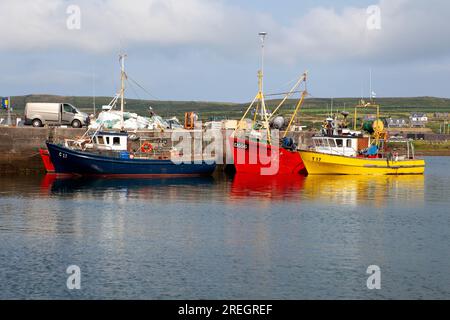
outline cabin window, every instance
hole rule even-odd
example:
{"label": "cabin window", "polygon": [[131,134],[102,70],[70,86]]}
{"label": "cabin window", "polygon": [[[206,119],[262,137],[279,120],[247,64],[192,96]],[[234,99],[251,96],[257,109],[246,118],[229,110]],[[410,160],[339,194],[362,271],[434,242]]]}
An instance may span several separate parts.
{"label": "cabin window", "polygon": [[330,147],[336,147],[336,143],[334,139],[328,139],[328,140]]}
{"label": "cabin window", "polygon": [[104,144],[104,137],[102,136],[98,136],[97,138],[98,144]]}
{"label": "cabin window", "polygon": [[324,145],[323,139],[318,139],[317,142],[318,142],[318,146],[323,147]]}
{"label": "cabin window", "polygon": [[347,139],[347,145],[346,143],[347,147],[348,148],[352,148],[352,140],[351,139]]}
{"label": "cabin window", "polygon": [[118,137],[114,137],[113,140],[113,145],[118,146],[120,146],[120,138]]}
{"label": "cabin window", "polygon": [[106,144],[109,145],[110,143],[110,137],[105,137],[106,141]]}
{"label": "cabin window", "polygon": [[341,139],[337,139],[336,141],[337,147],[343,147],[343,140]]}

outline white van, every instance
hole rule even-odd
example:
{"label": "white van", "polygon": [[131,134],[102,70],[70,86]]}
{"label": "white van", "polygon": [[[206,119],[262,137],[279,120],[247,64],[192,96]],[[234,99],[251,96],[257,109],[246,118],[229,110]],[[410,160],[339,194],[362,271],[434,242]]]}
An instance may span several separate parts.
{"label": "white van", "polygon": [[41,127],[45,125],[68,125],[74,128],[80,128],[89,125],[89,116],[85,113],[78,111],[75,107],[70,104],[64,103],[27,103],[25,107],[25,124],[35,127]]}

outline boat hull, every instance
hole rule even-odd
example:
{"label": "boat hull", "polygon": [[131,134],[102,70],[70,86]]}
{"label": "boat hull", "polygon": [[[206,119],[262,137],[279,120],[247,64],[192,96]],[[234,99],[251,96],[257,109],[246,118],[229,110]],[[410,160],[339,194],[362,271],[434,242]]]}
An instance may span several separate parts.
{"label": "boat hull", "polygon": [[44,149],[40,149],[40,155],[44,165],[45,169],[47,172],[48,173],[55,173],[55,169],[50,157],[49,151]]}
{"label": "boat hull", "polygon": [[[251,141],[247,139],[232,138],[230,138],[231,149],[233,152],[233,159],[235,168],[237,173],[260,175],[282,175],[299,174],[306,170],[300,155],[297,151],[291,151],[281,148],[269,145]],[[270,162],[265,159],[261,159],[259,154],[261,145],[266,149],[262,151],[266,158],[270,158]]]}
{"label": "boat hull", "polygon": [[158,177],[175,176],[179,177],[184,176],[205,176],[210,175],[215,171],[216,163],[211,164],[204,162],[198,164],[194,163],[176,164],[169,160],[137,159],[122,159],[93,154],[86,152],[77,151],[57,145],[48,142],[47,145],[53,165],[57,174],[71,174],[82,175],[105,176],[134,177]]}
{"label": "boat hull", "polygon": [[299,151],[305,165],[308,174],[313,175],[403,175],[424,174],[425,170],[425,161],[421,159],[393,161],[388,161],[385,159],[376,159],[358,158],[325,154],[309,151]]}

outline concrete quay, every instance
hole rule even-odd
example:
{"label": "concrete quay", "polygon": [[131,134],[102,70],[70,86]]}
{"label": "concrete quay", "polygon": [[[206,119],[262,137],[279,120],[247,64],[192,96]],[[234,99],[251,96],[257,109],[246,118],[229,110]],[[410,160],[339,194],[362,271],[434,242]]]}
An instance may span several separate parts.
{"label": "concrete quay", "polygon": [[[55,140],[72,139],[82,136],[86,130],[85,128],[81,129],[49,127],[42,128],[24,127],[0,127],[0,174],[23,173],[45,173],[45,169],[42,162],[39,152],[39,148],[45,148],[45,143],[49,138]],[[143,136],[155,139],[162,139],[167,143],[171,144],[172,130],[162,131],[139,131],[135,134],[139,136]],[[228,138],[232,131],[222,131],[224,154],[223,165],[218,165],[218,170],[223,170],[226,165],[232,163],[232,158],[228,141]],[[294,132],[294,139],[298,145],[304,145],[308,143],[311,133],[305,132]],[[197,142],[201,139],[201,132],[191,131],[193,145],[192,149],[197,153],[202,151],[198,149],[202,144]],[[206,142],[203,142],[204,147]]]}

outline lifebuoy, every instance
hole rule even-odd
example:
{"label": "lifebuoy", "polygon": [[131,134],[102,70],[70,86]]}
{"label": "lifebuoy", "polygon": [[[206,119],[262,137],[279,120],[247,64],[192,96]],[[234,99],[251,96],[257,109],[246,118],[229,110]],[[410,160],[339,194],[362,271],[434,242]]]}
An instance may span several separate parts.
{"label": "lifebuoy", "polygon": [[141,147],[141,151],[144,153],[149,153],[153,151],[153,147],[151,143],[147,142],[145,142]]}

